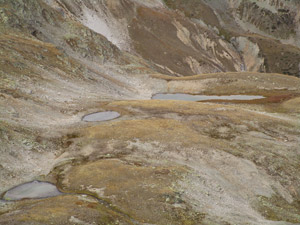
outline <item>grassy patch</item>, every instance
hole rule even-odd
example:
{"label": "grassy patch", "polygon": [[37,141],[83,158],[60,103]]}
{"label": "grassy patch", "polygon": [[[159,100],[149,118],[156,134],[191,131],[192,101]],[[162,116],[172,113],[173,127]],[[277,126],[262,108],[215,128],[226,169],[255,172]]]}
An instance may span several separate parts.
{"label": "grassy patch", "polygon": [[284,221],[294,223],[300,223],[300,203],[299,199],[297,202],[297,200],[290,204],[284,199],[280,196],[279,195],[275,195],[270,198],[264,197],[265,196],[260,196],[258,197],[258,201],[255,207],[256,207],[259,212],[266,218],[270,220],[277,221]]}

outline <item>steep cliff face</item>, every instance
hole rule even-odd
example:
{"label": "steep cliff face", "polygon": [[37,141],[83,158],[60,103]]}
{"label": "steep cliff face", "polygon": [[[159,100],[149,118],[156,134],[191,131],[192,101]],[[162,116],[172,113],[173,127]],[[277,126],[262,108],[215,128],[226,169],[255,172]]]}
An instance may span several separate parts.
{"label": "steep cliff face", "polygon": [[[250,71],[254,68],[258,71],[275,72],[298,76],[300,75],[299,66],[299,58],[300,60],[299,49],[300,45],[299,42],[300,38],[299,31],[300,22],[299,17],[299,11],[300,3],[297,1],[271,1],[263,0],[259,1],[249,0],[209,1],[204,0],[198,1],[194,0],[182,1],[184,0],[173,1],[165,0],[166,4],[171,8],[180,10],[187,16],[201,21],[211,27],[211,30],[215,30],[220,36],[225,38],[229,42],[236,44],[235,40],[239,40],[239,37],[246,37],[248,41],[253,43],[254,49],[243,52],[243,49],[238,48],[245,60],[252,58],[251,54],[255,53],[259,52],[259,57],[263,61],[258,61],[256,66],[245,67]],[[244,61],[244,66],[250,62]],[[266,47],[266,42],[270,43]],[[249,53],[251,55],[245,57]],[[263,65],[260,64],[264,61]]]}
{"label": "steep cliff face", "polygon": [[239,19],[244,22],[254,25],[254,27],[249,27],[249,30],[253,32],[258,32],[260,31],[265,34],[281,39],[285,41],[290,41],[291,43],[299,46],[299,27],[300,23],[299,18],[299,13],[300,5],[299,1],[285,1],[261,0],[257,1],[249,0],[245,0],[241,1],[229,1],[230,7],[234,9],[234,12]]}
{"label": "steep cliff face", "polygon": [[246,35],[249,33],[256,33],[279,41],[281,44],[275,42],[269,39],[256,39],[255,41],[260,47],[261,53],[266,58],[265,63],[266,71],[271,72],[278,72],[298,76],[300,73],[299,68],[300,26],[300,1],[261,0],[257,1],[249,0],[244,0],[242,1],[228,1],[229,6],[236,23],[245,30]]}
{"label": "steep cliff face", "polygon": [[136,53],[153,64],[158,71],[177,76],[211,72],[230,71],[240,71],[242,62],[239,54],[231,44],[221,39],[217,34],[201,24],[197,22],[185,17],[180,13],[169,10],[161,1],[149,1],[148,4],[142,1],[132,1],[125,0],[121,1],[102,1],[95,4],[89,1],[85,1],[82,5],[75,1],[60,1],[64,9],[81,23],[104,36],[121,49]]}
{"label": "steep cliff face", "polygon": [[[240,71],[244,70],[248,71],[275,72],[299,76],[299,67],[300,51],[298,47],[299,13],[299,3],[295,2],[275,1],[252,1],[248,0],[230,1],[197,1],[193,0],[183,1],[131,1],[127,0],[117,1],[83,1],[49,0],[32,4],[25,1],[7,2],[16,11],[12,12],[7,8],[3,8],[1,13],[2,21],[14,27],[24,28],[39,39],[53,43],[70,52],[78,54],[89,60],[96,58],[101,61],[116,57],[117,51],[126,51],[146,59],[152,68],[162,73],[178,76],[213,72]],[[237,46],[235,40],[243,40],[239,37],[248,38],[247,50]],[[262,59],[255,62],[251,58],[257,56]],[[110,41],[105,44],[99,40],[104,38]],[[269,47],[265,46],[265,41],[270,42]],[[255,33],[259,36],[253,38]],[[179,9],[175,11],[170,9]],[[101,35],[92,35],[96,33]]]}
{"label": "steep cliff face", "polygon": [[[286,39],[293,37],[296,33],[295,16],[294,12],[288,9],[282,8],[279,9],[271,4],[268,8],[267,5],[271,3],[265,3],[266,7],[260,6],[264,4],[263,3],[247,1],[242,1],[239,6],[236,10],[239,15],[239,19],[245,22],[247,22],[255,26],[259,30],[277,38]],[[261,18],[262,17],[265,19],[261,20]],[[274,10],[272,11],[273,6]]]}

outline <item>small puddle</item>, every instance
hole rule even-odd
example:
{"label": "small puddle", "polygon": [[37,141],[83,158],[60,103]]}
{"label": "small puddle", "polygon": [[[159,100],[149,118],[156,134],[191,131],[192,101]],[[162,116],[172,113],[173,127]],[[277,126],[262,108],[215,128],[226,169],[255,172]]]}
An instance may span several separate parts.
{"label": "small puddle", "polygon": [[100,112],[94,113],[87,115],[82,118],[83,121],[90,122],[105,121],[114,119],[119,117],[121,115],[117,112],[113,111],[107,111],[105,112]]}
{"label": "small puddle", "polygon": [[25,183],[15,187],[9,190],[4,194],[3,199],[9,201],[13,200],[30,199],[44,198],[57,196],[62,194],[57,188],[56,186],[47,182],[33,181],[31,182]]}
{"label": "small puddle", "polygon": [[264,96],[246,95],[230,95],[226,96],[226,95],[221,96],[211,95],[195,95],[176,93],[178,94],[156,94],[152,96],[152,99],[167,100],[176,100],[193,101],[197,101],[216,100],[254,100],[266,98]]}

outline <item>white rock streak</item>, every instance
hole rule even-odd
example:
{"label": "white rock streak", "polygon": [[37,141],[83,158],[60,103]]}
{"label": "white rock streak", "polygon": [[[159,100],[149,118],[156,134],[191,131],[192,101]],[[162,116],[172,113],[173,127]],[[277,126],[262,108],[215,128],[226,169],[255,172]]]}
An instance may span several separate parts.
{"label": "white rock streak", "polygon": [[124,24],[124,21],[120,20],[117,20],[108,14],[101,11],[96,12],[90,9],[86,8],[84,8],[82,12],[82,17],[80,18],[80,22],[84,25],[97,33],[101,34],[105,37],[112,43],[120,49],[123,50],[129,50],[129,39],[127,27],[127,24]]}

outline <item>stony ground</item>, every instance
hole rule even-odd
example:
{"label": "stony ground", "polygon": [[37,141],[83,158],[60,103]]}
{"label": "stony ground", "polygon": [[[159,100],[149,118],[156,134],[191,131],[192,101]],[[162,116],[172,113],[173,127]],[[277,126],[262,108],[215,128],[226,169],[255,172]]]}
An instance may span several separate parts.
{"label": "stony ground", "polygon": [[[187,17],[180,12],[170,10],[160,1],[108,1],[104,8],[100,3],[97,7],[98,13],[105,9],[107,18],[115,18],[106,24],[96,11],[91,13],[91,1],[84,1],[85,11],[72,1],[34,1],[17,0],[13,3],[9,1],[1,1],[0,25],[0,184],[0,194],[19,184],[36,179],[56,184],[63,195],[44,199],[28,199],[12,202],[0,200],[0,224],[179,224],[263,224],[280,225],[300,223],[300,147],[300,81],[297,77],[273,73],[241,72],[219,72],[224,71],[238,71],[243,57],[248,57],[248,65],[253,65],[256,47],[243,56],[227,42],[209,28],[194,24],[195,20],[189,20],[192,4],[186,10]],[[151,96],[157,93],[180,93],[214,95],[264,95],[266,99],[247,101],[222,101],[196,102],[151,100]],[[119,112],[121,116],[115,120],[89,123],[81,121],[82,116],[94,112],[111,110]],[[142,36],[146,30],[153,35],[154,46],[144,43],[148,36]],[[298,50],[275,41],[277,45],[296,55]],[[218,17],[207,17],[212,20],[203,22],[219,26]],[[121,38],[117,32],[120,27],[129,26]],[[98,16],[97,22],[103,27],[89,27],[94,19]],[[202,34],[206,32],[199,44],[196,34]],[[277,50],[273,49],[266,55],[271,58]],[[211,73],[191,76],[180,76],[195,74],[207,71]],[[97,29],[106,31],[101,35],[97,33]],[[132,25],[137,18],[139,23]],[[176,48],[169,50],[173,44]]]}
{"label": "stony ground", "polygon": [[[184,79],[163,78],[169,80],[166,86],[171,90],[180,91],[180,86],[187,87],[191,81],[190,93],[195,93],[195,81],[207,84],[214,78],[214,84],[206,86],[211,88],[211,92],[203,88],[205,94],[228,94],[241,94],[220,87],[227,87],[227,79],[240,83],[238,79],[246,79],[250,92],[259,92],[251,82],[259,79],[267,81],[270,77],[281,90],[268,89],[269,82],[260,82],[262,93],[269,97],[263,101],[250,103],[240,102],[207,103],[195,102],[148,100],[114,101],[104,101],[94,104],[92,109],[96,111],[115,110],[123,116],[113,121],[90,123],[80,122],[80,116],[76,115],[77,120],[68,128],[62,129],[58,127],[53,129],[64,134],[54,142],[50,139],[47,143],[42,136],[40,141],[47,147],[59,147],[60,151],[53,157],[48,157],[50,173],[37,178],[55,183],[66,196],[39,200],[26,200],[15,203],[3,203],[1,223],[8,224],[12,223],[19,224],[32,220],[42,224],[76,219],[87,223],[108,224],[110,217],[97,215],[96,210],[108,214],[115,213],[120,217],[113,217],[116,224],[138,223],[153,224],[212,224],[216,223],[261,224],[272,224],[271,221],[285,221],[293,223],[299,222],[299,167],[300,126],[297,107],[292,107],[299,99],[299,85],[296,79],[281,75],[247,74],[218,74],[205,77],[192,77]],[[70,204],[75,202],[71,208],[60,211],[59,204]],[[51,217],[43,213],[50,210],[54,212]],[[43,165],[34,165],[38,169],[46,170]],[[14,171],[16,177],[23,180],[18,172]],[[86,218],[86,209],[90,217]],[[45,153],[39,153],[45,158]],[[277,224],[288,224],[284,222]]]}

